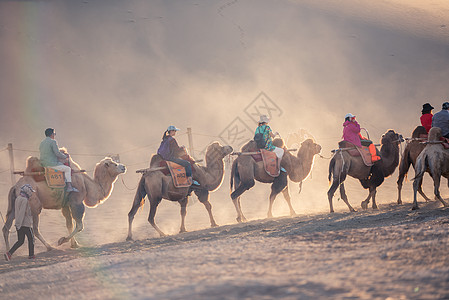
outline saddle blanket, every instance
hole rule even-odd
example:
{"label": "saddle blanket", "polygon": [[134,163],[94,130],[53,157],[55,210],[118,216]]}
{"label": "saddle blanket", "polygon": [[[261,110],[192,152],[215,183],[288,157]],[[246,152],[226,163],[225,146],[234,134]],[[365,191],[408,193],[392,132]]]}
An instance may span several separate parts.
{"label": "saddle blanket", "polygon": [[166,161],[169,170],[173,180],[174,186],[178,188],[186,187],[190,187],[192,183],[190,178],[186,177],[186,172],[184,167],[180,165],[170,161]]}
{"label": "saddle blanket", "polygon": [[273,177],[277,177],[280,173],[280,169],[278,161],[276,154],[272,151],[264,150],[266,149],[261,149],[261,153],[264,164],[264,168],[267,174]]}
{"label": "saddle blanket", "polygon": [[353,148],[345,150],[352,156],[361,156],[362,160],[366,166],[373,166],[372,157],[369,151],[369,148],[365,146],[359,147],[357,147],[353,144],[346,141],[343,141],[339,142],[339,147],[340,149],[349,148]]}
{"label": "saddle blanket", "polygon": [[65,186],[65,179],[64,172],[60,171],[57,170],[50,167],[46,167],[45,170],[45,178],[47,182],[47,185],[51,188],[64,188]]}

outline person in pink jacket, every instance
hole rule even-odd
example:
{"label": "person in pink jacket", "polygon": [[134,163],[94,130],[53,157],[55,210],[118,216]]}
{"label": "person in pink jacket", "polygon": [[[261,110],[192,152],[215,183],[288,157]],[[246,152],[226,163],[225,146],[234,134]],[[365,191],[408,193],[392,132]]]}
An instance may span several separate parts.
{"label": "person in pink jacket", "polygon": [[381,159],[377,154],[376,149],[373,143],[369,140],[363,137],[360,132],[360,126],[355,119],[355,115],[349,113],[345,115],[345,121],[343,124],[344,129],[343,130],[343,140],[349,142],[358,147],[362,147],[362,139],[364,142],[365,146],[368,146],[369,151],[371,155],[372,161],[373,163]]}

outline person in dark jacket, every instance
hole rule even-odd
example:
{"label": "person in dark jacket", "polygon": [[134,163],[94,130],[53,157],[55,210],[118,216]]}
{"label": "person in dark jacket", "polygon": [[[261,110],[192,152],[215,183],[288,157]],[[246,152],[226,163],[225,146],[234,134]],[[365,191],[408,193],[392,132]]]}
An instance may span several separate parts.
{"label": "person in dark jacket", "polygon": [[425,103],[423,106],[422,110],[422,114],[420,118],[421,123],[423,127],[425,127],[427,134],[432,126],[432,119],[433,117],[432,110],[435,108],[428,103]]}
{"label": "person in dark jacket", "polygon": [[180,156],[186,153],[185,147],[180,147],[174,137],[179,129],[172,125],[170,125],[164,133],[160,146],[157,152],[164,160],[171,161],[176,163],[186,168],[186,176],[191,179],[192,175],[192,168],[190,163],[186,160],[180,158]]}
{"label": "person in dark jacket", "polygon": [[449,138],[449,102],[444,102],[442,105],[442,110],[434,115],[432,119],[432,127],[437,127],[441,128],[442,136],[446,137],[444,138]]}

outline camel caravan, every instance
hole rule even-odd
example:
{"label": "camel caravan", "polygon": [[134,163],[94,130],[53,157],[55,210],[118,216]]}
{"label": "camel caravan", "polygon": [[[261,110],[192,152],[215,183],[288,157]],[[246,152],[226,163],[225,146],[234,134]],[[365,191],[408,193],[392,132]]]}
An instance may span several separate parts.
{"label": "camel caravan", "polygon": [[[296,215],[289,192],[288,181],[298,183],[301,191],[302,184],[311,173],[316,156],[320,156],[321,148],[309,134],[297,133],[288,136],[288,145],[297,145],[299,149],[288,148],[280,136],[270,128],[268,115],[261,115],[253,139],[234,152],[233,147],[214,142],[207,147],[205,153],[205,166],[201,165],[188,154],[185,148],[178,145],[174,135],[180,130],[171,124],[164,133],[157,153],[152,156],[148,168],[136,171],[142,174],[128,216],[128,231],[127,240],[133,240],[132,229],[134,217],[147,196],[150,206],[148,221],[160,236],[166,235],[155,222],[157,208],[162,199],[180,203],[181,224],[179,232],[186,232],[185,223],[188,199],[194,193],[207,210],[211,227],[218,226],[213,215],[209,195],[221,187],[225,173],[224,158],[233,156],[230,173],[230,197],[237,213],[236,222],[247,222],[241,207],[241,196],[258,182],[270,184],[271,192],[268,198],[267,218],[272,218],[273,203],[278,194],[282,193],[292,216]],[[371,200],[373,209],[377,209],[376,196],[377,188],[399,167],[397,204],[402,204],[401,191],[410,166],[415,168],[413,209],[417,209],[417,191],[429,202],[428,197],[422,192],[422,178],[426,171],[433,179],[435,196],[446,208],[449,204],[439,195],[440,176],[449,178],[449,128],[449,102],[444,102],[442,111],[432,116],[430,103],[423,105],[422,126],[417,126],[408,140],[400,161],[400,145],[404,141],[403,136],[390,129],[382,135],[380,144],[376,145],[368,138],[361,135],[361,128],[354,115],[348,113],[343,124],[343,137],[329,162],[328,177],[330,184],[327,194],[331,213],[334,212],[332,198],[339,187],[341,197],[352,213],[356,211],[351,205],[346,194],[344,183],[348,175],[359,180],[363,188],[368,190],[367,198],[361,202],[362,209],[367,209]],[[70,241],[73,248],[80,247],[75,237],[83,228],[85,206],[95,207],[108,199],[112,193],[114,184],[119,175],[126,172],[125,166],[107,157],[96,164],[92,178],[71,158],[66,149],[59,147],[55,139],[55,130],[49,127],[39,148],[40,157],[27,157],[25,172],[16,172],[24,176],[9,190],[7,212],[3,232],[6,246],[9,250],[9,233],[15,218],[28,218],[28,225],[48,250],[54,249],[39,232],[39,216],[42,209],[60,209],[66,220],[68,235],[57,240],[59,245]],[[25,238],[21,232],[18,243],[4,256],[8,259]],[[28,204],[25,210],[16,211],[19,202]]]}

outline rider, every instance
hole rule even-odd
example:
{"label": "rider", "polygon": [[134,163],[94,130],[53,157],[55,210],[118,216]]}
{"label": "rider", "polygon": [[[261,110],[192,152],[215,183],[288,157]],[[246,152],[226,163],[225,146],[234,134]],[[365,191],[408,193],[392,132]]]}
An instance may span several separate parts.
{"label": "rider", "polygon": [[442,105],[442,110],[434,115],[432,119],[432,127],[437,127],[441,128],[442,137],[449,138],[449,102],[444,102]]}
{"label": "rider", "polygon": [[345,121],[343,124],[344,129],[343,130],[343,140],[351,143],[358,147],[362,147],[362,140],[365,145],[367,145],[372,158],[372,162],[375,162],[381,159],[377,154],[376,149],[373,143],[369,140],[362,136],[360,132],[360,126],[356,120],[354,115],[350,113],[345,115]]}
{"label": "rider", "polygon": [[56,134],[54,128],[47,128],[45,131],[46,138],[41,142],[39,147],[40,155],[40,160],[43,167],[50,167],[57,170],[64,172],[66,184],[67,184],[67,193],[72,192],[80,192],[72,186],[71,173],[71,168],[58,160],[69,160],[69,154],[65,154],[60,151],[56,140],[55,139]]}
{"label": "rider", "polygon": [[186,160],[180,158],[181,155],[186,153],[185,146],[180,147],[174,137],[176,133],[179,129],[172,125],[170,125],[164,133],[160,146],[157,152],[164,160],[171,161],[176,163],[185,167],[186,172],[186,176],[191,180],[192,174],[192,168],[190,163]]}
{"label": "rider", "polygon": [[422,111],[422,115],[420,118],[421,123],[423,127],[425,127],[427,134],[432,126],[432,116],[433,118],[432,110],[435,108],[428,103],[425,103],[423,106]]}
{"label": "rider", "polygon": [[269,120],[269,118],[265,115],[261,115],[258,123],[258,127],[256,128],[255,135],[260,134],[264,135],[263,136],[263,140],[265,141],[265,146],[263,149],[270,151],[273,151],[276,155],[278,159],[279,163],[280,162],[284,154],[284,149],[274,146],[271,139],[280,134],[277,132],[273,133],[272,130],[268,124]]}

